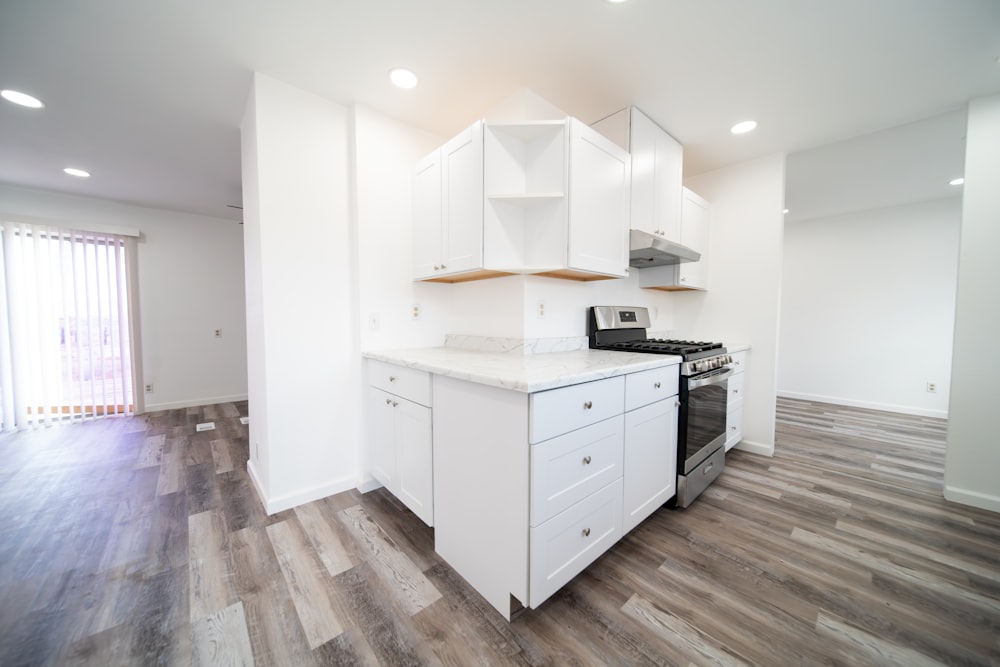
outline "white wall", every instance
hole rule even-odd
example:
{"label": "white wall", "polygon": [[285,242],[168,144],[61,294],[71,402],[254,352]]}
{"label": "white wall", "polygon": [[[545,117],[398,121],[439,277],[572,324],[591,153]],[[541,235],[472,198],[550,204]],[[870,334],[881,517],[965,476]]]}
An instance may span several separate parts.
{"label": "white wall", "polygon": [[739,448],[769,455],[773,453],[779,306],[780,300],[785,156],[773,155],[689,178],[684,184],[711,202],[710,271],[710,288],[708,292],[679,294],[674,301],[674,321],[676,334],[696,339],[752,344],[745,381],[744,436]]}
{"label": "white wall", "polygon": [[247,238],[246,255],[251,459],[248,467],[269,514],[353,487],[357,481],[361,443],[361,369],[358,330],[354,316],[358,311],[356,288],[356,237],[351,215],[349,157],[349,114],[346,108],[257,73],[242,126],[244,205]]}
{"label": "white wall", "polygon": [[[247,395],[246,344],[243,268],[243,227],[235,221],[133,206],[110,201],[0,185],[0,212],[34,217],[67,225],[93,225],[139,229],[142,234],[137,245],[138,292],[142,353],[141,366],[144,383],[152,383],[155,391],[145,395],[146,411],[246,399]],[[214,329],[223,330],[223,338],[215,339]]]}
{"label": "white wall", "polygon": [[994,352],[1000,327],[1000,263],[996,260],[1000,245],[1000,190],[997,186],[997,176],[1000,172],[1000,95],[973,100],[969,107],[962,223],[955,322],[948,438],[946,454],[944,495],[946,499],[1000,512],[1000,447],[995,413],[1000,402],[1000,359]]}
{"label": "white wall", "polygon": [[[935,417],[947,417],[961,209],[960,196],[785,224],[778,385],[778,395]],[[937,383],[937,393],[926,392],[927,382]]]}

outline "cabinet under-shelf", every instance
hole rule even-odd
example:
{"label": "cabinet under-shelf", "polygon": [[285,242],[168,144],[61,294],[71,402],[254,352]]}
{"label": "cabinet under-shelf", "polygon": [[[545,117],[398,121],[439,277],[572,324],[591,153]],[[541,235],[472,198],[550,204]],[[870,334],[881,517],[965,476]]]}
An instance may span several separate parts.
{"label": "cabinet under-shelf", "polygon": [[564,192],[541,192],[539,193],[516,193],[490,194],[486,197],[492,201],[502,202],[524,207],[561,200],[565,198]]}

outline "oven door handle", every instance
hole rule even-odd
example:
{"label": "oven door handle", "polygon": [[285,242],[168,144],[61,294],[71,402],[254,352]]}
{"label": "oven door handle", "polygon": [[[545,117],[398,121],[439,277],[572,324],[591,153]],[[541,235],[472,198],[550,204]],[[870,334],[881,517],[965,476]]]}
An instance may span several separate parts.
{"label": "oven door handle", "polygon": [[700,387],[723,382],[733,375],[733,369],[725,369],[723,372],[711,375],[711,376],[699,379],[688,380],[688,389],[694,389]]}

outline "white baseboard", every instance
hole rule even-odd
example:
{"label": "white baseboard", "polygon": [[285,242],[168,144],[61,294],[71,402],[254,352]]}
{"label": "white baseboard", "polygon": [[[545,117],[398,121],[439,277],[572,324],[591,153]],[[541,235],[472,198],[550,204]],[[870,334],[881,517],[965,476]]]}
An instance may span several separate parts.
{"label": "white baseboard", "polygon": [[943,494],[946,500],[957,503],[971,506],[990,511],[1000,513],[1000,497],[945,485]]}
{"label": "white baseboard", "polygon": [[947,410],[928,409],[916,407],[857,400],[846,398],[786,391],[780,389],[777,393],[777,397],[817,402],[867,409],[907,414],[918,416],[947,419],[948,415]]}
{"label": "white baseboard", "polygon": [[769,445],[745,440],[741,440],[732,448],[752,453],[769,457],[772,457],[774,453],[774,447],[773,443]]}
{"label": "white baseboard", "polygon": [[249,475],[267,514],[270,515],[339,493],[355,487],[358,479],[354,476],[331,481],[279,496],[269,498],[260,482],[252,460],[248,460],[247,468]]}
{"label": "white baseboard", "polygon": [[248,400],[248,394],[235,395],[201,398],[162,403],[146,403],[144,406],[144,413],[167,410],[195,407]]}
{"label": "white baseboard", "polygon": [[384,485],[372,476],[368,476],[359,482],[356,487],[360,493],[367,493],[382,487]]}

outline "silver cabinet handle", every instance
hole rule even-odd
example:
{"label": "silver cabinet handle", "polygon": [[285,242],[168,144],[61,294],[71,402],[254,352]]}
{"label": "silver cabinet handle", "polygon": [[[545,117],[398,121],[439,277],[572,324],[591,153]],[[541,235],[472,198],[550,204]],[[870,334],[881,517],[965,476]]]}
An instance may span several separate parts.
{"label": "silver cabinet handle", "polygon": [[590,528],[584,528],[582,531],[582,535],[585,537],[589,537],[591,530]]}
{"label": "silver cabinet handle", "polygon": [[659,382],[655,382],[654,384],[654,388],[657,389],[661,388],[661,383]]}
{"label": "silver cabinet handle", "polygon": [[739,390],[737,389],[733,389],[733,393],[736,394],[740,393],[739,392]]}
{"label": "silver cabinet handle", "polygon": [[583,458],[583,464],[588,465],[591,463],[592,459],[590,455],[588,455]]}
{"label": "silver cabinet handle", "polygon": [[392,403],[391,399],[386,398],[385,401],[386,405],[392,405]]}
{"label": "silver cabinet handle", "polygon": [[446,266],[443,264],[441,264],[441,268],[442,270],[446,269]]}
{"label": "silver cabinet handle", "polygon": [[398,403],[394,401],[393,400],[392,405],[393,407],[397,407],[398,405]]}
{"label": "silver cabinet handle", "polygon": [[678,400],[676,401],[675,402],[675,407],[680,407],[680,401]]}
{"label": "silver cabinet handle", "polygon": [[397,378],[394,376],[389,376],[388,378],[390,382],[394,382]]}
{"label": "silver cabinet handle", "polygon": [[737,430],[736,426],[732,426],[731,425],[730,430],[735,431]]}
{"label": "silver cabinet handle", "polygon": [[436,265],[433,267],[436,272],[442,268],[438,265]]}
{"label": "silver cabinet handle", "polygon": [[584,403],[584,408],[588,410],[592,409],[593,405],[592,401],[588,401]]}

